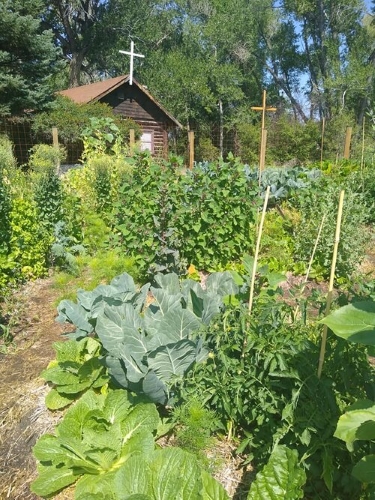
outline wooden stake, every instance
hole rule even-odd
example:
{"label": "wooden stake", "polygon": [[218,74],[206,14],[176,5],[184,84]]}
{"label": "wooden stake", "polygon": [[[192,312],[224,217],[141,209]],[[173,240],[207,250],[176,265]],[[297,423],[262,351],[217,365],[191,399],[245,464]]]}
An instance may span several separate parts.
{"label": "wooden stake", "polygon": [[323,156],[324,142],[325,124],[325,117],[323,117],[322,121],[322,125],[321,142],[321,157],[320,159],[321,169],[322,171]]}
{"label": "wooden stake", "polygon": [[346,130],[346,134],[344,152],[344,159],[349,159],[350,157],[350,149],[352,133],[352,127],[347,127]]}
{"label": "wooden stake", "polygon": [[261,177],[261,173],[262,173],[265,167],[265,156],[266,152],[267,136],[267,129],[262,129],[261,145],[260,160],[260,173],[259,178]]}
{"label": "wooden stake", "polygon": [[259,227],[255,253],[254,257],[254,261],[251,279],[250,288],[249,302],[248,306],[249,316],[251,315],[253,300],[255,282],[255,278],[258,258],[259,252],[262,233],[265,217],[269,196],[270,190],[270,186],[267,186],[261,219]]}
{"label": "wooden stake", "polygon": [[130,156],[133,156],[134,152],[135,140],[135,130],[131,128],[129,131],[129,144]]}
{"label": "wooden stake", "polygon": [[194,163],[194,131],[190,131],[188,132],[189,148],[189,168],[190,170],[193,169]]}
{"label": "wooden stake", "polygon": [[266,90],[263,90],[262,106],[251,107],[252,110],[257,111],[262,111],[261,132],[261,145],[260,149],[259,172],[259,179],[264,168],[265,162],[266,147],[267,133],[265,129],[265,120],[266,112],[274,112],[278,109],[274,107],[267,107],[266,102]]}
{"label": "wooden stake", "polygon": [[[337,218],[333,256],[332,260],[330,277],[329,286],[327,297],[326,307],[325,314],[327,316],[330,310],[332,299],[333,288],[337,257],[338,251],[338,247],[340,238],[342,215],[343,209],[344,193],[345,193],[343,189],[340,194],[338,212]],[[321,347],[319,360],[318,373],[318,378],[320,378],[322,372],[325,354],[327,337],[327,325],[324,325],[322,337]]]}
{"label": "wooden stake", "polygon": [[[58,130],[56,127],[52,127],[52,131],[53,145],[58,151],[59,149]],[[60,166],[60,160],[58,157],[56,164],[56,173],[59,174]]]}
{"label": "wooden stake", "polygon": [[[310,274],[312,265],[314,260],[316,251],[320,238],[321,234],[324,224],[326,218],[326,214],[324,214],[320,225],[319,228],[315,242],[313,249],[308,266],[308,267],[301,290],[301,296],[303,293]],[[299,306],[298,303],[295,312],[295,316],[297,316],[299,310]]]}

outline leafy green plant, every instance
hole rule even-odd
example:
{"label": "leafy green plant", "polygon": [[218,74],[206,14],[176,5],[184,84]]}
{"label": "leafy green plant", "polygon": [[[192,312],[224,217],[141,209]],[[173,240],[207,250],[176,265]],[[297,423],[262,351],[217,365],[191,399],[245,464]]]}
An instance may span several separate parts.
{"label": "leafy green plant", "polygon": [[46,171],[37,177],[34,190],[34,199],[36,203],[41,224],[52,234],[55,226],[59,221],[63,220],[63,193],[60,180],[54,169],[51,169]]}
{"label": "leafy green plant", "polygon": [[[228,162],[197,165],[193,170],[187,172],[183,175],[176,173],[173,164],[136,165],[132,178],[120,188],[119,202],[115,207],[113,223],[113,230],[118,236],[118,242],[135,256],[139,256],[140,262],[146,270],[153,263],[165,265],[169,264],[167,256],[178,251],[180,261],[189,264],[193,264],[199,269],[212,270],[218,268],[222,269],[245,252],[250,250],[252,243],[252,229],[255,221],[258,204],[257,185],[255,181],[248,179],[242,165],[231,156]],[[159,262],[162,255],[164,260]]]}
{"label": "leafy green plant", "polygon": [[306,475],[304,469],[298,464],[298,453],[294,450],[292,450],[285,446],[279,444],[273,451],[268,462],[257,475],[255,481],[253,482],[248,496],[248,500],[276,500],[280,499],[291,500],[296,500],[304,497],[303,487],[306,481]]}
{"label": "leafy green plant", "polygon": [[[204,360],[207,354],[197,333],[203,326],[208,324],[220,311],[224,296],[236,293],[237,289],[229,273],[214,273],[207,279],[205,291],[196,281],[186,280],[181,285],[176,274],[159,275],[155,276],[155,286],[145,285],[138,292],[132,278],[126,273],[114,279],[109,286],[100,286],[91,292],[79,291],[77,295],[78,303],[65,300],[60,303],[58,320],[73,323],[77,329],[73,336],[79,339],[95,332],[104,348],[104,362],[114,382],[120,386],[146,395],[153,401],[164,404],[171,400],[174,385],[194,364]],[[146,307],[146,298],[150,305]],[[148,297],[150,291],[153,298]]]}
{"label": "leafy green plant", "polygon": [[[355,478],[364,483],[375,483],[373,472],[375,461],[375,453],[373,442],[375,435],[375,405],[373,401],[365,400],[358,400],[347,408],[344,414],[340,416],[335,434],[335,436],[345,442],[349,451],[354,453],[356,441],[366,441],[370,443],[371,454],[363,456],[356,464],[353,469],[352,473]],[[326,325],[338,336],[350,342],[363,344],[371,346],[375,345],[375,301],[363,301],[350,304],[330,313],[330,314],[320,322]]]}
{"label": "leafy green plant", "polygon": [[51,170],[56,171],[58,165],[66,159],[66,150],[63,146],[59,146],[59,148],[46,144],[38,144],[32,147],[30,151],[29,163],[29,167],[35,172],[41,173],[45,173]]}
{"label": "leafy green plant", "polygon": [[139,137],[141,131],[139,125],[130,119],[122,119],[114,114],[111,108],[107,104],[98,103],[78,104],[68,98],[61,96],[57,96],[51,108],[48,112],[37,113],[33,118],[32,127],[33,132],[38,138],[42,138],[44,142],[51,142],[52,138],[52,127],[57,127],[59,135],[59,140],[64,143],[70,143],[80,142],[82,130],[90,126],[90,117],[105,118],[111,118],[121,131],[122,137],[129,138],[129,129],[132,128],[136,131],[136,137]]}
{"label": "leafy green plant", "polygon": [[101,349],[101,344],[90,336],[79,341],[70,341],[55,343],[54,348],[56,355],[56,359],[50,362],[48,368],[41,373],[41,377],[48,382],[52,383],[53,387],[46,397],[45,403],[48,408],[52,410],[60,409],[69,405],[86,391],[91,388],[96,389],[103,387],[109,380],[104,367],[100,362],[99,358]]}
{"label": "leafy green plant", "polygon": [[[374,375],[363,349],[354,348],[339,339],[329,345],[324,375],[320,380],[316,373],[316,365],[319,354],[319,331],[317,326],[304,323],[304,317],[295,318],[293,307],[284,302],[274,282],[269,284],[266,270],[257,277],[257,290],[251,317],[248,316],[247,298],[248,292],[246,275],[242,285],[236,280],[240,286],[241,293],[227,304],[224,312],[209,325],[204,333],[205,344],[211,352],[205,363],[195,365],[178,387],[179,400],[188,402],[191,398],[197,398],[214,411],[229,436],[240,436],[241,442],[238,452],[248,451],[247,460],[259,467],[265,464],[271,452],[277,444],[283,444],[297,452],[306,471],[307,481],[304,489],[306,498],[335,498],[334,494],[354,498],[360,492],[360,483],[350,477],[350,459],[343,445],[334,437],[335,425],[345,405],[359,397],[368,397],[373,391]],[[252,268],[250,257],[244,266],[249,272]]]}
{"label": "leafy green plant", "polygon": [[159,423],[159,417],[154,405],[149,403],[139,403],[122,390],[116,390],[104,395],[96,395],[90,390],[75,405],[67,411],[63,420],[56,428],[56,435],[47,434],[41,437],[33,449],[34,455],[39,461],[38,470],[39,476],[31,485],[32,492],[42,496],[53,496],[67,486],[75,483],[75,499],[102,498],[113,500],[140,498],[150,500],[166,500],[178,497],[184,500],[194,498],[224,500],[229,499],[223,488],[210,476],[200,470],[194,456],[175,448],[155,449],[154,437]]}
{"label": "leafy green plant", "polygon": [[6,177],[4,175],[3,170],[0,165],[0,231],[1,235],[0,246],[0,254],[7,254],[9,250],[9,246],[11,235],[11,222],[10,217],[11,213],[12,205],[11,199]]}
{"label": "leafy green plant", "polygon": [[96,160],[94,164],[95,172],[94,188],[96,195],[96,208],[99,213],[104,213],[108,211],[112,208],[111,189],[111,181],[110,174],[108,170],[108,164],[105,157],[100,161]]}
{"label": "leafy green plant", "polygon": [[102,154],[120,154],[123,146],[123,140],[120,133],[120,129],[116,124],[113,118],[109,117],[102,118],[90,117],[89,120],[90,124],[82,131],[82,135],[84,148],[83,155],[83,159],[87,159],[91,156],[99,156]]}
{"label": "leafy green plant", "polygon": [[[325,220],[315,255],[311,277],[328,277],[332,258],[335,234],[334,225],[337,215],[339,191],[335,184],[323,182],[319,183],[319,188],[296,193],[292,201],[297,205],[302,214],[294,232],[295,258],[305,263],[309,261],[321,221],[324,214],[326,215]],[[345,278],[350,276],[364,257],[368,236],[364,228],[367,217],[367,209],[362,195],[354,192],[348,187],[345,191],[344,205],[336,272],[337,278]]]}
{"label": "leafy green plant", "polygon": [[11,222],[12,235],[10,241],[10,254],[8,257],[15,265],[14,269],[17,269],[17,274],[20,279],[34,278],[44,276],[48,268],[48,257],[53,238],[40,223],[37,209],[33,202],[26,198],[14,198],[12,203]]}
{"label": "leafy green plant", "polygon": [[0,134],[0,170],[5,170],[7,171],[16,167],[16,160],[13,153],[13,146],[11,142],[7,136]]}
{"label": "leafy green plant", "polygon": [[74,274],[78,272],[79,268],[76,257],[77,255],[84,254],[86,250],[85,250],[84,246],[80,245],[75,238],[65,235],[66,225],[63,221],[60,221],[55,224],[54,231],[54,241],[51,247],[51,260],[52,264],[60,269],[64,269]]}
{"label": "leafy green plant", "polygon": [[173,419],[176,424],[174,431],[177,446],[196,455],[201,463],[206,467],[209,465],[205,452],[210,449],[213,445],[212,433],[217,429],[219,424],[214,412],[204,407],[203,403],[194,399],[181,406],[173,408]]}

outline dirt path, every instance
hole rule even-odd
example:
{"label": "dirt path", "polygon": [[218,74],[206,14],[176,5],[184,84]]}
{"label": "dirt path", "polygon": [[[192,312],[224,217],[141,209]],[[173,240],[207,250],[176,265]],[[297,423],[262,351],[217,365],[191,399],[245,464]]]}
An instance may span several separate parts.
{"label": "dirt path", "polygon": [[47,412],[44,406],[46,388],[43,380],[38,377],[40,373],[54,357],[53,342],[62,340],[63,326],[55,322],[56,310],[54,305],[59,293],[53,289],[51,279],[46,279],[28,283],[12,299],[13,314],[16,322],[11,329],[14,339],[14,346],[10,346],[5,353],[0,353],[0,500],[32,500],[40,498],[30,493],[29,483],[36,476],[35,461],[32,456],[31,449],[38,437],[52,427],[54,421],[58,420],[59,415],[52,417]]}

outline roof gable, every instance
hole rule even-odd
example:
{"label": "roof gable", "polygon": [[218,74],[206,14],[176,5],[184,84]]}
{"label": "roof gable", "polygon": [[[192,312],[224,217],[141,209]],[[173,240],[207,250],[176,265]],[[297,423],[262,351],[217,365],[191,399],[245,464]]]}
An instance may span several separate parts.
{"label": "roof gable", "polygon": [[[121,76],[81,86],[59,91],[58,94],[69,98],[78,104],[81,104],[99,101],[110,94],[122,85],[129,82],[129,74]],[[133,76],[133,85],[135,86],[151,101],[179,128],[183,128],[181,124],[159,103],[155,99],[142,85],[137,82]]]}

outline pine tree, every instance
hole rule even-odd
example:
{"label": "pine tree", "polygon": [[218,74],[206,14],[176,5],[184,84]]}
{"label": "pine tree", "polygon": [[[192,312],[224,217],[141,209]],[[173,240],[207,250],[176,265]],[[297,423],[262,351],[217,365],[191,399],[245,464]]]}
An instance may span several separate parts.
{"label": "pine tree", "polygon": [[44,6],[40,0],[0,0],[0,115],[15,114],[21,113],[25,110],[42,109],[51,96],[51,86],[52,76],[60,69],[59,50],[54,46],[52,33],[41,28],[41,14]]}

